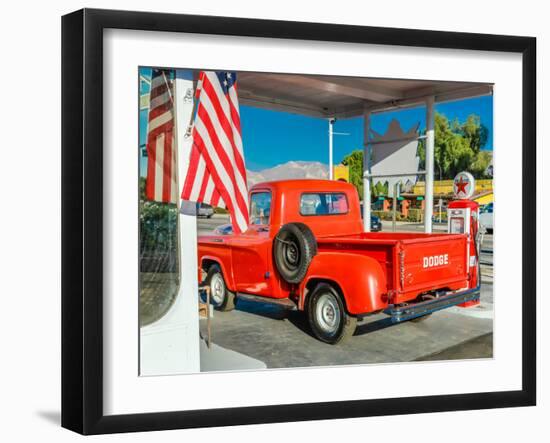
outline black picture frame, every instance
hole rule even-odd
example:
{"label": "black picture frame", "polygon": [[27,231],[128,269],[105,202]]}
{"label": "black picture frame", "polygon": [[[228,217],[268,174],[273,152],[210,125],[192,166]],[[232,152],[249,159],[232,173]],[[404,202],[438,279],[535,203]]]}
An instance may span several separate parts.
{"label": "black picture frame", "polygon": [[[85,9],[62,17],[62,426],[83,434],[92,434],[326,419],[526,406],[536,405],[536,76],[536,38],[524,37],[400,29],[218,17]],[[508,52],[522,54],[523,75],[522,120],[523,249],[522,266],[523,284],[521,298],[522,320],[522,390],[513,391],[314,403],[105,416],[103,412],[102,272],[103,264],[102,188],[103,166],[103,112],[103,31],[108,28],[307,40]]]}

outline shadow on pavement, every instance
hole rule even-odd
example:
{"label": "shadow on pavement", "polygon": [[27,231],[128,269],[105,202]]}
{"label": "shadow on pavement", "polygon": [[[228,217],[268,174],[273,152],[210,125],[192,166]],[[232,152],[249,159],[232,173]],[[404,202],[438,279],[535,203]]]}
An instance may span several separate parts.
{"label": "shadow on pavement", "polygon": [[237,299],[235,308],[240,311],[276,320],[284,320],[288,315],[289,311],[282,308],[278,306],[272,304],[249,301],[241,299]]}
{"label": "shadow on pavement", "polygon": [[[311,330],[305,312],[290,311],[275,305],[264,303],[254,302],[241,299],[237,299],[236,310],[276,320],[287,320],[297,328],[311,337],[315,338]],[[353,336],[358,336],[381,330],[394,325],[389,317],[363,323],[358,325],[356,330]]]}
{"label": "shadow on pavement", "polygon": [[313,334],[310,328],[305,312],[301,311],[289,311],[287,319],[292,324],[298,329],[304,333],[317,340]]}
{"label": "shadow on pavement", "polygon": [[386,317],[388,318],[383,318],[378,320],[372,321],[358,325],[354,334],[354,336],[358,336],[366,334],[387,328],[396,325],[391,321],[391,317]]}
{"label": "shadow on pavement", "polygon": [[[391,321],[390,317],[364,323],[358,325],[354,334],[354,336],[361,336],[376,331],[381,330],[394,325]],[[303,332],[312,337],[315,338],[312,332],[305,313],[296,311],[289,311],[287,314],[288,321]]]}

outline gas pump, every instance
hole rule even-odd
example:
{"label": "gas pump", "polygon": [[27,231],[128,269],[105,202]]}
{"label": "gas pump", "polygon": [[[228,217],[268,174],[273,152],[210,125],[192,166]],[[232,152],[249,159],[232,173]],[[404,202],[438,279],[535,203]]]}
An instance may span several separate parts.
{"label": "gas pump", "polygon": [[[475,181],[473,176],[467,172],[460,172],[454,179],[454,192],[455,200],[449,202],[447,210],[448,226],[448,232],[451,234],[466,234],[468,238],[467,247],[467,261],[466,265],[469,273],[469,288],[476,288],[480,282],[480,274],[479,255],[481,244],[481,236],[479,226],[479,205],[477,202],[470,200],[475,191]],[[466,307],[479,304],[479,301],[470,301],[458,306]]]}

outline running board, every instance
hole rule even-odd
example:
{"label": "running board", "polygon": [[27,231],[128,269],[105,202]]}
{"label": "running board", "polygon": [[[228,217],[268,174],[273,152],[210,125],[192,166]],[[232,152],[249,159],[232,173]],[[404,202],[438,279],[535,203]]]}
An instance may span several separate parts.
{"label": "running board", "polygon": [[262,303],[274,305],[289,310],[297,310],[297,306],[295,302],[287,298],[279,299],[266,297],[243,293],[237,293],[236,295],[238,299],[241,299],[253,302],[257,302]]}
{"label": "running board", "polygon": [[480,288],[476,288],[456,293],[452,293],[434,299],[403,306],[397,306],[393,305],[383,311],[386,314],[391,316],[392,323],[398,323],[435,312],[447,308],[470,301],[479,301],[480,297]]}

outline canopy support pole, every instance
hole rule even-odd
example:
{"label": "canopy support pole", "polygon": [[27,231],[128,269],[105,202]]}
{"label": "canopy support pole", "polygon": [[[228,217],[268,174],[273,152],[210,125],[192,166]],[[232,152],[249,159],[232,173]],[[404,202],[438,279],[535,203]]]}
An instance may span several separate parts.
{"label": "canopy support pole", "polygon": [[433,199],[434,177],[434,147],[435,143],[434,128],[434,97],[432,96],[426,99],[426,131],[425,154],[425,169],[426,173],[425,180],[425,192],[424,223],[425,233],[432,233]]}
{"label": "canopy support pole", "polygon": [[370,159],[369,140],[370,124],[371,112],[366,110],[364,111],[364,139],[363,143],[364,147],[363,154],[363,226],[364,232],[370,232],[371,223],[370,222],[371,218],[370,177]]}
{"label": "canopy support pole", "polygon": [[329,179],[333,181],[333,130],[334,120],[333,118],[329,118],[328,123],[329,121]]}

